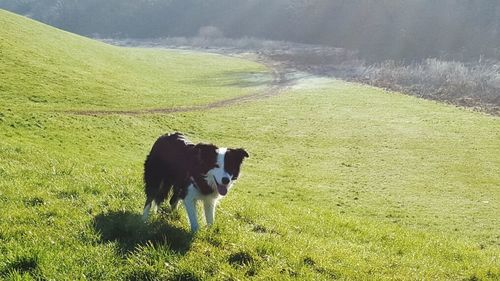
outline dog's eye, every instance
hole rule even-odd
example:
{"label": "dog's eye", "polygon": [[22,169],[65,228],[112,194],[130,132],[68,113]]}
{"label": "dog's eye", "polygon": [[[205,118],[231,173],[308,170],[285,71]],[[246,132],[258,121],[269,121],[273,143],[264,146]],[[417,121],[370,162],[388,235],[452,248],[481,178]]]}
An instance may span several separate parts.
{"label": "dog's eye", "polygon": [[238,177],[234,177],[233,175],[232,179],[233,181],[238,179]]}

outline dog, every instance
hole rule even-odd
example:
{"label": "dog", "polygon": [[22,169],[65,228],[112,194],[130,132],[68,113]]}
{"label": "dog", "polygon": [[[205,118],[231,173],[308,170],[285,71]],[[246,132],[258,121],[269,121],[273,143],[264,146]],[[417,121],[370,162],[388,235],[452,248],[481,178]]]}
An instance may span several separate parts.
{"label": "dog", "polygon": [[143,220],[147,221],[150,210],[155,211],[160,204],[171,194],[170,204],[172,211],[176,209],[178,203],[181,198],[185,206],[192,231],[195,232],[199,229],[196,206],[198,200],[203,202],[206,221],[209,226],[214,224],[216,203],[226,195],[240,175],[240,170],[243,160],[250,155],[242,148],[234,149],[218,147],[212,144],[199,143],[195,145],[182,134],[177,132],[159,137],[154,144],[144,164],[144,178],[146,198],[143,214]]}

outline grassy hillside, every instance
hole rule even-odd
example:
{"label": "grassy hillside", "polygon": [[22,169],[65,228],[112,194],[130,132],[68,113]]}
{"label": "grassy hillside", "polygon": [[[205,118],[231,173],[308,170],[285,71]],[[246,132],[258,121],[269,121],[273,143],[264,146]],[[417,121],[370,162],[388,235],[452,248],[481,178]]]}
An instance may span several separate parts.
{"label": "grassy hillside", "polygon": [[[116,48],[62,32],[5,12],[0,12],[0,220],[0,279],[174,280],[299,279],[306,280],[365,279],[496,280],[500,278],[500,152],[500,120],[496,118],[381,90],[335,80],[325,80],[320,85],[306,80],[279,96],[214,110],[171,114],[84,116],[73,114],[68,110],[156,108],[206,103],[256,91],[238,78],[250,73],[265,71],[263,67],[247,61],[202,54]],[[142,165],[151,145],[159,135],[171,131],[183,131],[194,141],[208,141],[231,147],[244,147],[251,155],[244,167],[240,182],[219,207],[215,226],[191,235],[183,209],[173,214],[163,211],[145,225],[140,220],[144,198],[142,190]]]}
{"label": "grassy hillside", "polygon": [[[244,93],[243,89],[233,86],[239,74],[246,72],[259,72],[264,69],[259,65],[218,56],[168,52],[163,50],[143,50],[118,48],[68,33],[4,12],[0,12],[0,23],[2,27],[0,41],[0,73],[2,77],[0,88],[1,99],[9,104],[48,110],[89,109],[102,109],[157,108],[200,104]],[[214,79],[222,76],[225,79]]]}

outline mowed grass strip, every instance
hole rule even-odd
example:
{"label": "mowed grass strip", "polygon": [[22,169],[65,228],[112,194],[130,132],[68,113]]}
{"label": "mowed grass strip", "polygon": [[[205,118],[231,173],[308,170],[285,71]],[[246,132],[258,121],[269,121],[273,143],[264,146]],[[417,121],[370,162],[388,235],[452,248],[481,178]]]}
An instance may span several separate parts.
{"label": "mowed grass strip", "polygon": [[[6,279],[173,280],[234,279],[287,280],[375,279],[492,280],[500,279],[500,225],[499,221],[500,125],[498,118],[359,85],[332,80],[320,85],[303,82],[281,96],[203,112],[133,116],[79,116],[57,111],[81,107],[80,101],[59,104],[50,102],[40,107],[2,93],[0,123],[0,276]],[[142,165],[151,145],[161,133],[183,131],[195,142],[203,141],[231,147],[245,147],[251,155],[244,165],[241,179],[219,206],[215,226],[191,235],[183,209],[171,214],[164,210],[145,225],[140,220],[144,197],[142,189]],[[182,78],[193,82],[203,76],[188,72]],[[115,108],[132,107],[117,96]],[[182,54],[185,63],[205,56]],[[227,74],[228,65],[208,70]],[[177,56],[171,52],[161,52],[159,56]],[[15,18],[28,29],[31,23]],[[26,94],[18,84],[20,96]]]}

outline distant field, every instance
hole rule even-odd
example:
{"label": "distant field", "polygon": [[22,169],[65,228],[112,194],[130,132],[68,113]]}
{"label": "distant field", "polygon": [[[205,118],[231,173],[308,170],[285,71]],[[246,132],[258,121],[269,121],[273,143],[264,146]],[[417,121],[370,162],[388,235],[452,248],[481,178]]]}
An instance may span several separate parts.
{"label": "distant field", "polygon": [[[334,279],[387,280],[499,280],[500,273],[500,122],[497,118],[399,94],[337,80],[301,80],[280,95],[210,110],[167,114],[145,114],[77,115],[74,110],[125,110],[182,107],[200,105],[261,91],[264,85],[241,79],[254,75],[267,75],[265,67],[250,61],[200,53],[118,48],[59,31],[0,10],[0,208],[0,278],[15,280],[45,279],[50,280],[241,280],[253,278],[260,280],[329,280]],[[203,141],[231,147],[244,147],[251,155],[235,188],[219,205],[215,227],[191,235],[183,209],[173,215],[163,211],[145,225],[140,220],[144,197],[142,189],[142,165],[151,145],[159,135],[171,131],[184,131],[194,142]]]}

